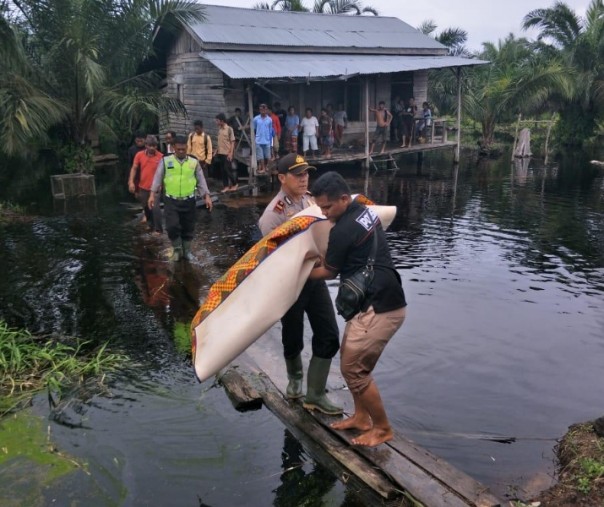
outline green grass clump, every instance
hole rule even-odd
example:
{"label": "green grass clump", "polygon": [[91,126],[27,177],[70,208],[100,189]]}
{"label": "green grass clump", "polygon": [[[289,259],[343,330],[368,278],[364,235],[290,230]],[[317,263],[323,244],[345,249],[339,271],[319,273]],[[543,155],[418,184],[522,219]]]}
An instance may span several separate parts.
{"label": "green grass clump", "polygon": [[604,463],[592,458],[588,457],[579,459],[579,466],[580,472],[577,478],[577,489],[584,494],[588,494],[591,490],[595,482],[604,478]]}
{"label": "green grass clump", "polygon": [[41,390],[47,389],[60,398],[65,389],[93,378],[102,383],[106,373],[116,369],[128,359],[120,354],[111,353],[106,350],[107,344],[88,351],[90,343],[85,341],[76,341],[74,346],[63,344],[53,339],[35,337],[25,330],[10,329],[5,321],[0,320],[0,416],[20,406],[22,402]]}
{"label": "green grass clump", "polygon": [[0,202],[0,223],[7,222],[18,218],[22,218],[25,214],[25,210],[21,206],[14,204],[10,202]]}

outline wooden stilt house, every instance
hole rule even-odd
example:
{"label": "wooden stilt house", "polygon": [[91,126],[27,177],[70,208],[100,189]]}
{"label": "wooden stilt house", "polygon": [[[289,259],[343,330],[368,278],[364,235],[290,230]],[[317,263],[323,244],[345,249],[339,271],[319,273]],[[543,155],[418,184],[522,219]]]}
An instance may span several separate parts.
{"label": "wooden stilt house", "polygon": [[[349,121],[345,140],[357,147],[357,151],[335,154],[332,160],[314,160],[315,163],[329,163],[343,159],[370,160],[369,139],[375,126],[373,115],[367,110],[383,100],[389,109],[393,98],[397,96],[404,100],[414,96],[421,112],[421,103],[427,99],[428,73],[430,69],[449,67],[459,69],[464,66],[487,63],[472,59],[448,56],[444,46],[399,19],[390,17],[338,15],[247,9],[206,5],[206,22],[185,26],[177,36],[160,36],[156,41],[163,51],[166,76],[165,93],[182,101],[187,108],[188,118],[172,116],[160,120],[161,132],[171,129],[183,134],[191,130],[193,120],[202,119],[209,134],[216,134],[214,118],[220,111],[231,117],[236,107],[240,108],[246,116],[262,102],[273,104],[278,101],[284,109],[293,106],[301,117],[307,107],[312,108],[316,116],[328,104],[344,104]],[[254,145],[240,144],[237,156],[255,168]],[[436,144],[459,148],[459,143],[447,140],[446,129],[443,124]],[[389,151],[401,151],[397,145]]]}

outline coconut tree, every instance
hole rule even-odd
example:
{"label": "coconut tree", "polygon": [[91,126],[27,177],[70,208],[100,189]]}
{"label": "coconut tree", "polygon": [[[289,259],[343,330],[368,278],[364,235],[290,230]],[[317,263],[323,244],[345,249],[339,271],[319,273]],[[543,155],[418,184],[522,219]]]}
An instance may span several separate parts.
{"label": "coconut tree", "polygon": [[550,58],[558,58],[566,66],[571,86],[569,96],[555,96],[556,102],[560,110],[560,122],[559,132],[563,142],[570,144],[580,144],[593,133],[597,120],[604,115],[604,2],[600,0],[592,0],[584,17],[580,17],[565,3],[557,2],[550,8],[537,9],[528,13],[523,20],[523,29],[535,28],[539,30],[535,46],[535,50]]}
{"label": "coconut tree", "polygon": [[[171,29],[181,23],[203,20],[203,7],[192,1],[184,0],[13,0],[22,30],[19,42],[22,65],[15,68],[9,79],[4,72],[0,81],[0,145],[4,151],[12,151],[29,136],[30,141],[40,139],[40,130],[48,131],[48,124],[53,124],[58,136],[77,145],[84,145],[96,131],[114,133],[117,125],[127,120],[167,111],[183,113],[183,106],[177,101],[163,97],[157,90],[158,76],[151,73],[137,74],[140,64],[152,54],[152,39],[160,28]],[[34,101],[38,108],[26,107],[22,102],[23,95]],[[29,87],[19,86],[20,80],[27,81]]]}

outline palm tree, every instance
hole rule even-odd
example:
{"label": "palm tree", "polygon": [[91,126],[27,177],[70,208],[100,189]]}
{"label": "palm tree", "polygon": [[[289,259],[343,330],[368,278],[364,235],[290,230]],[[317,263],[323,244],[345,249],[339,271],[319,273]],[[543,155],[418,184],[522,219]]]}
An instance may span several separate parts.
{"label": "palm tree", "polygon": [[595,131],[598,116],[600,119],[604,113],[604,2],[600,0],[592,0],[584,18],[577,16],[575,12],[563,2],[557,2],[550,8],[533,10],[526,15],[523,21],[523,29],[536,28],[540,30],[534,50],[549,58],[558,58],[565,66],[572,86],[567,96],[554,96],[560,112],[559,134],[565,143],[579,145]]}
{"label": "palm tree", "polygon": [[312,11],[316,13],[335,14],[351,14],[359,15],[366,14],[379,15],[378,11],[374,8],[369,6],[362,6],[361,0],[316,0]]}
{"label": "palm tree", "polygon": [[[357,14],[355,15],[369,14],[378,15],[378,11],[372,7],[362,5],[360,0],[315,0],[312,12],[316,13],[331,14]],[[308,12],[310,9],[304,5],[303,0],[275,0],[271,3],[267,2],[260,2],[254,5],[254,9],[291,11],[302,12]]]}
{"label": "palm tree", "polygon": [[309,10],[304,4],[302,0],[274,0],[271,4],[267,2],[261,2],[254,5],[253,9],[270,10],[277,10],[299,12],[308,12]]}
{"label": "palm tree", "polygon": [[[441,114],[447,114],[451,115],[456,114],[457,104],[456,96],[457,94],[457,79],[455,73],[448,69],[438,69],[429,71],[428,88],[428,96],[435,109]],[[435,35],[437,28],[436,22],[431,20],[425,20],[419,25],[418,30],[426,35],[433,36],[435,40],[447,47],[449,56],[470,56],[469,52],[465,46],[468,36],[467,32],[460,28],[448,28]]]}
{"label": "palm tree", "polygon": [[[153,73],[138,74],[139,65],[152,54],[153,37],[159,29],[171,29],[181,23],[203,20],[203,6],[188,0],[60,0],[44,2],[33,0],[20,0],[12,2],[17,6],[22,35],[12,56],[19,55],[21,66],[12,68],[10,77],[4,73],[0,79],[0,145],[4,151],[11,152],[27,140],[41,139],[41,130],[47,133],[49,125],[54,125],[60,139],[82,145],[88,142],[93,132],[115,133],[122,123],[165,112],[183,112],[184,108],[178,101],[163,97],[158,91],[159,76]],[[28,107],[22,102],[24,97],[37,107]],[[20,85],[24,80],[28,87]]]}
{"label": "palm tree", "polygon": [[482,125],[482,141],[487,148],[493,143],[495,126],[502,121],[511,121],[518,109],[528,113],[542,112],[553,92],[557,92],[563,95],[568,93],[568,76],[565,68],[559,61],[546,59],[534,53],[532,46],[525,38],[516,39],[511,33],[507,38],[497,44],[484,43],[479,58],[490,61],[490,65],[480,66],[474,69],[467,77],[467,89],[463,104],[466,112],[473,119]]}

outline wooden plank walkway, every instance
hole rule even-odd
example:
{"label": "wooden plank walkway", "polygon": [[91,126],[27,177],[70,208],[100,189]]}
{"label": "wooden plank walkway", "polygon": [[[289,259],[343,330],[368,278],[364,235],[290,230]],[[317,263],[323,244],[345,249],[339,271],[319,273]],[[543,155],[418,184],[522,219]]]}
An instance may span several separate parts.
{"label": "wooden plank walkway", "polygon": [[[336,164],[355,162],[361,162],[365,160],[365,154],[364,149],[358,149],[342,150],[336,149],[332,154],[332,158],[320,157],[307,157],[307,161],[312,165],[321,166]],[[405,148],[401,148],[398,143],[386,148],[383,155],[390,155],[394,156],[443,150],[456,148],[456,143],[449,141],[436,141],[436,142],[423,144],[419,143]],[[236,160],[245,165],[249,165],[250,161],[250,156],[244,157],[239,153],[235,153]],[[371,156],[374,158],[379,158],[381,154],[374,152]]]}
{"label": "wooden plank walkway", "polygon": [[[237,381],[225,382],[227,390],[241,391],[242,386],[234,387],[238,383],[246,384],[245,390],[253,390],[265,406],[275,414],[294,435],[303,435],[314,448],[318,447],[341,468],[338,477],[354,477],[363,483],[385,502],[407,500],[400,495],[406,495],[409,503],[417,502],[426,506],[461,507],[492,507],[504,504],[490,492],[488,488],[450,464],[397,433],[392,441],[375,448],[363,448],[351,445],[350,440],[355,434],[349,431],[337,431],[328,426],[335,418],[318,413],[304,410],[299,401],[287,401],[283,394],[287,380],[282,358],[279,331],[273,328],[236,361]],[[334,385],[344,385],[341,377],[332,370],[328,384],[331,397],[341,403],[343,391],[329,388]],[[352,403],[350,398],[343,402],[345,408]],[[228,369],[228,375],[234,375]]]}

